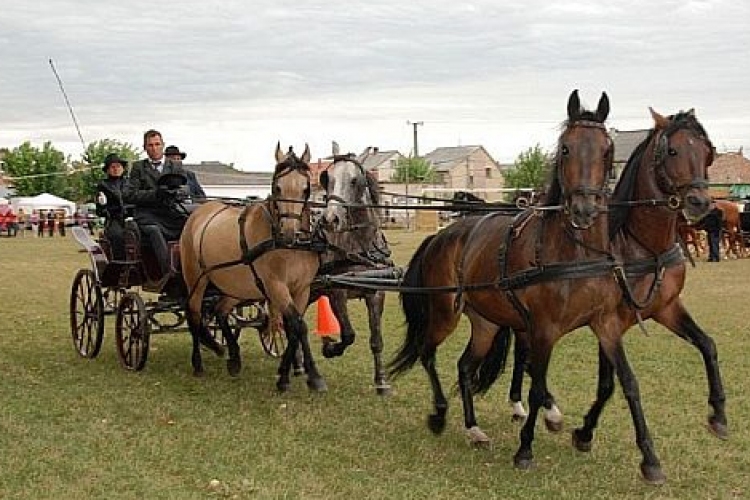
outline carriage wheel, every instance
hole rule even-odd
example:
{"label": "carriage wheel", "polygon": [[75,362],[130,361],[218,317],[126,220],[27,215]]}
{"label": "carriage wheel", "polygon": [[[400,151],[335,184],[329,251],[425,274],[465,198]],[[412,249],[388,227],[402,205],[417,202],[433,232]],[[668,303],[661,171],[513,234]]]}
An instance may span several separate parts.
{"label": "carriage wheel", "polygon": [[137,293],[129,292],[122,297],[117,312],[115,331],[117,352],[121,363],[125,369],[136,371],[142,370],[146,364],[149,347],[150,333],[148,325],[148,319],[143,299]]}
{"label": "carriage wheel", "polygon": [[283,354],[287,346],[287,340],[283,325],[282,319],[272,317],[266,309],[261,313],[266,315],[266,321],[264,321],[262,326],[258,328],[260,341],[264,351],[270,356],[278,358]]}
{"label": "carriage wheel", "polygon": [[101,287],[97,282],[94,272],[89,269],[80,269],[76,275],[73,282],[70,299],[70,321],[71,331],[74,347],[81,357],[92,359],[97,356],[101,348],[104,330],[104,310]]}

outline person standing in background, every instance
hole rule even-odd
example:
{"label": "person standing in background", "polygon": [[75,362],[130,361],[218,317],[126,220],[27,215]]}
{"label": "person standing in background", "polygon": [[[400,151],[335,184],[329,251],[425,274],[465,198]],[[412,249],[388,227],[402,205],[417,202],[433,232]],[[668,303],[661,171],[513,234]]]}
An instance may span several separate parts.
{"label": "person standing in background", "polygon": [[205,193],[203,189],[200,185],[194,172],[184,167],[183,161],[186,157],[186,153],[180,151],[178,147],[170,144],[165,150],[164,153],[166,157],[176,164],[182,166],[187,179],[187,183],[190,193],[191,198],[195,199],[198,198],[205,198]]}
{"label": "person standing in background", "polygon": [[47,216],[46,225],[49,237],[54,237],[54,234],[56,225],[56,221],[55,214],[53,210],[48,210]]}

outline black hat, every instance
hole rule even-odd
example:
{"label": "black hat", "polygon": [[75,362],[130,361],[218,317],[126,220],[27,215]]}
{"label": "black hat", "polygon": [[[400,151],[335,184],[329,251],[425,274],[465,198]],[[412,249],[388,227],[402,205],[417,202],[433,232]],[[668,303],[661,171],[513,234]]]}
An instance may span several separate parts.
{"label": "black hat", "polygon": [[104,164],[102,170],[106,172],[111,165],[115,163],[120,163],[124,167],[128,166],[128,161],[121,158],[119,156],[117,153],[110,153],[105,157]]}
{"label": "black hat", "polygon": [[186,153],[180,151],[178,147],[173,145],[169,145],[164,151],[164,156],[180,155],[183,160],[186,158]]}

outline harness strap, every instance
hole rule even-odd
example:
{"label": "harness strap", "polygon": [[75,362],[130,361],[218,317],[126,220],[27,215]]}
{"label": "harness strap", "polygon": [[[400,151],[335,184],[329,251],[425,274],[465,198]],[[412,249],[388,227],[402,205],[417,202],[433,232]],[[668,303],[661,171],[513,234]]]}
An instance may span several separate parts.
{"label": "harness strap", "polygon": [[[613,270],[614,275],[623,292],[624,298],[628,304],[638,312],[646,308],[651,304],[663,281],[663,278],[667,268],[676,266],[684,262],[685,258],[679,245],[677,243],[669,250],[653,258],[625,262],[624,264],[616,265]],[[628,281],[628,277],[642,276],[651,272],[654,274],[654,279],[644,300],[639,302],[635,296],[633,290]]]}

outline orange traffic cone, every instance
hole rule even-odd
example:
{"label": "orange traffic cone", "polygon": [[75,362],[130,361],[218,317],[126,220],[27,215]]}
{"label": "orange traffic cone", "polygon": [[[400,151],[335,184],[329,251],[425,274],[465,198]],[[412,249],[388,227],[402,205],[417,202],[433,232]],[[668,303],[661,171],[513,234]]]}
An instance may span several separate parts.
{"label": "orange traffic cone", "polygon": [[316,334],[320,336],[336,335],[340,334],[340,325],[332,310],[328,296],[321,296],[317,301],[317,323]]}

